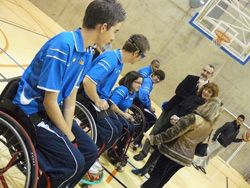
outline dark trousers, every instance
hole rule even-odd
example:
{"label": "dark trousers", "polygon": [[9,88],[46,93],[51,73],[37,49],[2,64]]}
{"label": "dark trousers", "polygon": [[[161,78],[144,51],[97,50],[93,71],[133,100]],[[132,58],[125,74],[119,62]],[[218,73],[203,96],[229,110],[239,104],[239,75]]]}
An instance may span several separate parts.
{"label": "dark trousers", "polygon": [[97,112],[97,120],[96,118],[97,132],[98,136],[97,139],[97,143],[98,147],[101,147],[104,143],[105,147],[106,148],[103,148],[102,152],[106,151],[106,149],[110,148],[117,140],[121,134],[123,129],[123,126],[117,114],[110,109],[106,110],[104,110],[100,112]]}
{"label": "dark trousers", "polygon": [[[155,135],[163,131],[164,130],[165,130],[169,127],[168,124],[169,120],[169,116],[167,111],[162,111],[161,115],[159,117],[156,121],[150,133],[150,135]],[[145,144],[144,142],[143,148],[141,152],[146,156],[149,152],[151,147],[150,143],[148,139],[146,139]]]}
{"label": "dark trousers", "polygon": [[141,169],[140,169],[143,174],[147,174],[145,173],[147,172],[151,169],[154,168],[154,167],[156,164],[161,155],[161,154],[158,149],[159,148],[154,148],[154,150],[152,154],[150,156],[147,161]]}
{"label": "dark trousers", "polygon": [[[83,176],[90,168],[97,158],[97,148],[95,144],[89,136],[73,121],[72,131],[76,138],[78,145],[77,149],[69,140],[66,135],[48,120],[44,120],[36,125],[36,150],[38,158],[39,166],[46,174],[50,177],[53,188],[66,187],[74,187],[80,180]],[[44,183],[39,182],[40,186]]]}
{"label": "dark trousers", "polygon": [[151,187],[158,188],[162,188],[171,178],[179,169],[183,167],[183,166],[175,162],[168,158],[163,155],[161,155],[155,167],[150,175],[150,178],[140,187],[145,188],[153,188]]}
{"label": "dark trousers", "polygon": [[128,146],[129,139],[131,139],[132,135],[134,132],[134,125],[126,119],[123,117],[119,115],[118,116],[118,117],[120,121],[123,126],[123,130],[120,137],[117,142],[116,145],[115,149],[117,154],[119,155],[123,155],[125,152],[126,146]]}

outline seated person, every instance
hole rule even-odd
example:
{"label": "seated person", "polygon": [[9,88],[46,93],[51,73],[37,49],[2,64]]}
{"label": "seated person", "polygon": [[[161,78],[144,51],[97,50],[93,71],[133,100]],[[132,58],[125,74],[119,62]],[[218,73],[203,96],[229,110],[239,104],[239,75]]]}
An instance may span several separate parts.
{"label": "seated person", "polygon": [[[138,92],[136,97],[134,101],[134,104],[140,108],[145,116],[146,122],[145,132],[150,129],[153,124],[155,123],[156,119],[156,117],[154,113],[155,111],[156,110],[152,107],[150,98],[150,94],[153,89],[153,85],[156,84],[157,84],[165,79],[165,73],[161,70],[156,70],[150,77],[144,78],[142,85],[139,91]],[[137,147],[141,145],[141,141],[143,137],[143,135],[142,135],[134,142],[135,147]]]}
{"label": "seated person", "polygon": [[84,90],[83,94],[86,100],[91,100],[99,110],[97,113],[97,117],[96,121],[98,138],[97,143],[98,147],[105,145],[106,146],[102,149],[102,153],[113,144],[120,135],[123,127],[116,115],[109,106],[108,101],[111,95],[111,91],[117,80],[119,75],[122,70],[124,63],[129,63],[133,64],[138,61],[145,57],[145,53],[150,49],[149,43],[147,39],[144,35],[138,34],[134,34],[126,41],[122,49],[113,50],[107,51],[101,54],[92,62],[93,66],[89,70],[84,78],[83,83]]}
{"label": "seated person", "polygon": [[128,143],[129,138],[132,138],[133,130],[134,132],[133,118],[130,114],[126,112],[132,105],[137,92],[141,86],[142,82],[143,82],[143,78],[139,73],[135,71],[131,71],[126,74],[119,82],[119,86],[115,88],[111,95],[110,100],[112,102],[111,109],[117,114],[118,118],[123,126],[127,129],[127,131],[124,129],[122,138],[119,139],[116,144],[115,148],[111,149],[109,153],[109,156],[114,158],[118,158],[123,156],[125,152],[125,148],[127,143]]}
{"label": "seated person", "polygon": [[[208,100],[213,97],[217,97],[218,95],[219,89],[217,85],[213,83],[208,83],[201,87],[202,88],[198,91],[197,95],[193,95],[187,98],[182,102],[176,106],[170,111],[168,112],[167,116],[167,120],[165,124],[159,129],[155,129],[153,128],[149,135],[153,135],[158,134],[164,131],[165,131],[173,125],[179,120],[179,118],[193,112],[196,108],[203,104]],[[132,172],[136,174],[143,175],[147,173],[150,168],[152,164],[153,166],[156,161],[157,163],[158,157],[157,152],[153,152],[153,153],[150,157],[146,163],[143,168],[134,170]],[[138,154],[134,156],[134,159],[138,161],[143,160],[147,155],[148,154],[151,147],[149,140],[146,140],[144,144],[143,148]]]}
{"label": "seated person", "polygon": [[[83,77],[83,73],[87,65],[91,64],[92,56],[92,49],[89,47],[95,44],[102,46],[112,41],[115,33],[119,30],[121,22],[125,19],[125,12],[121,5],[117,2],[99,1],[92,1],[87,8],[84,17],[82,27],[72,32],[63,32],[50,39],[38,52],[31,63],[27,68],[21,78],[16,96],[13,100],[13,103],[20,107],[30,119],[36,128],[36,142],[35,147],[37,154],[40,169],[50,177],[51,183],[51,187],[74,187],[80,180],[94,162],[97,157],[97,148],[95,144],[91,139],[77,124],[73,119],[75,107],[77,90]],[[46,181],[43,175],[39,180],[39,187],[46,187]]]}
{"label": "seated person", "polygon": [[160,66],[160,61],[156,59],[152,60],[150,65],[145,67],[143,67],[137,71],[145,78],[150,77],[154,71],[155,72],[157,70],[159,70]]}

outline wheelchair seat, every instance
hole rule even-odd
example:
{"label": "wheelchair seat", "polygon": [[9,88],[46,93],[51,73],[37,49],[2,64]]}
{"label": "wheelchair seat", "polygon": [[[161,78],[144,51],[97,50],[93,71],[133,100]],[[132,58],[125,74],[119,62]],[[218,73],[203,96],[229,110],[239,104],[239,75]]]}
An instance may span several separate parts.
{"label": "wheelchair seat", "polygon": [[15,77],[9,82],[8,83],[2,92],[0,96],[0,110],[6,113],[18,121],[22,126],[28,134],[32,140],[33,143],[35,143],[36,134],[35,129],[35,127],[25,113],[17,106],[12,102],[17,92],[18,87],[19,85],[20,77]]}

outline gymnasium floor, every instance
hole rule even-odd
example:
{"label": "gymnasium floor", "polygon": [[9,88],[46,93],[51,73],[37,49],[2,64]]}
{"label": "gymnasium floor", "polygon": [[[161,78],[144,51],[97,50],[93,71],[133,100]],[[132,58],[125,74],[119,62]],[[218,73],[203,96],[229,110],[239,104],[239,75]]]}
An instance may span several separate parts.
{"label": "gymnasium floor", "polygon": [[[6,84],[2,79],[8,79],[20,75],[24,71],[16,64],[21,64],[24,68],[31,61],[35,54],[48,39],[63,30],[60,26],[48,17],[28,1],[24,0],[0,0],[0,92]],[[221,159],[217,157],[211,161],[208,167],[206,176],[201,172],[196,170],[192,167],[184,168],[177,173],[165,187],[172,188],[210,188],[214,187],[219,188],[249,188],[250,185],[245,182],[240,174],[225,164]],[[132,159],[132,157],[135,153],[129,151],[128,155],[130,156],[129,163],[126,167],[123,172],[117,172],[113,166],[103,157],[99,160],[107,170],[104,174],[104,178],[102,183],[91,187],[115,188],[124,187],[134,188],[139,187],[147,178],[133,175],[130,170],[136,167],[141,167],[145,161],[141,162],[137,162]],[[115,178],[109,175],[109,173],[113,174]]]}

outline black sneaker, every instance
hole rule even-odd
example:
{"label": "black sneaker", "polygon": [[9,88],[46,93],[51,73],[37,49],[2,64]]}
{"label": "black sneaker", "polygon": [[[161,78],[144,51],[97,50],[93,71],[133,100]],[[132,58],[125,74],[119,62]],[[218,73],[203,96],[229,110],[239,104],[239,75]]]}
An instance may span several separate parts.
{"label": "black sneaker", "polygon": [[147,156],[145,155],[141,152],[140,153],[136,155],[132,158],[135,158],[133,159],[137,161],[141,161]]}
{"label": "black sneaker", "polygon": [[200,167],[193,162],[192,163],[193,167],[197,170],[200,170]]}
{"label": "black sneaker", "polygon": [[207,174],[205,168],[201,167],[202,166],[199,166],[200,170],[205,174]]}

